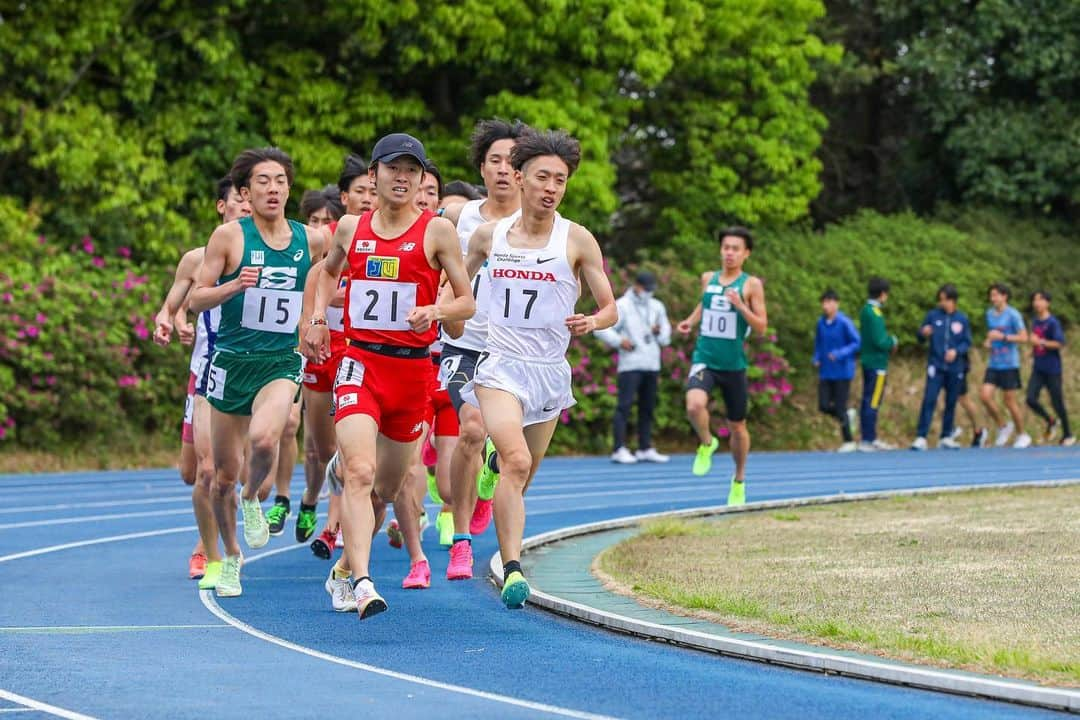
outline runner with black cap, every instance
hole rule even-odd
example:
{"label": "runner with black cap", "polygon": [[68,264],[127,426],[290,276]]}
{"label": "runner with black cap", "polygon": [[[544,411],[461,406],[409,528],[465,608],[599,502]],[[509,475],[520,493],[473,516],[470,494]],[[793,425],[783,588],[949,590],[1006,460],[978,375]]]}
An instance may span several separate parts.
{"label": "runner with black cap", "polygon": [[[361,620],[388,609],[386,603],[376,590],[368,569],[376,516],[400,491],[421,432],[428,402],[427,389],[429,347],[436,337],[437,321],[469,319],[475,306],[463,263],[460,245],[452,223],[416,207],[415,198],[423,178],[426,156],[421,141],[402,132],[382,137],[375,146],[369,168],[378,196],[378,210],[361,216],[345,215],[338,224],[318,284],[304,348],[311,360],[325,361],[331,354],[326,309],[337,288],[338,279],[347,263],[350,275],[346,289],[347,347],[335,380],[336,434],[340,451],[339,470],[344,474],[342,524],[345,548],[354,577],[353,592]],[[454,297],[436,304],[440,277],[444,270]],[[409,575],[431,575],[426,559],[412,566]]]}

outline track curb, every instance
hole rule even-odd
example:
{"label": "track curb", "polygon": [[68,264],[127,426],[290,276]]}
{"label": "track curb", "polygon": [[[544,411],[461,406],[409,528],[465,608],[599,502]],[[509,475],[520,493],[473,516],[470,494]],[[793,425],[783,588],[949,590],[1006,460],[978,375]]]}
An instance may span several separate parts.
{"label": "track curb", "polygon": [[[614,631],[734,657],[887,683],[1080,713],[1080,691],[1041,686],[1016,680],[853,657],[810,646],[806,649],[783,647],[767,643],[719,636],[650,622],[602,610],[534,588],[527,602],[551,612]],[[1021,487],[1057,487],[1080,483],[1080,477],[1061,480],[981,484],[853,493],[751,503],[735,508],[717,506],[637,515],[569,527],[526,538],[522,545],[522,555],[559,541],[631,526],[659,518],[699,518],[739,513],[886,498]],[[497,586],[502,586],[501,556],[496,552],[489,561],[489,574]]]}

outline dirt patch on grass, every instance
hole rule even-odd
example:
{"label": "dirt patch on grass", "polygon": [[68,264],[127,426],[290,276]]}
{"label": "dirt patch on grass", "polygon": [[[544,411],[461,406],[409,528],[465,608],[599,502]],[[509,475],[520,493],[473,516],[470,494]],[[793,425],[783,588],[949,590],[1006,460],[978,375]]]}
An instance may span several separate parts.
{"label": "dirt patch on grass", "polygon": [[594,572],[614,590],[676,613],[718,621],[735,629],[982,672],[1006,674],[1058,685],[1080,686],[1080,484],[1066,487],[964,492],[752,513],[707,521],[660,520],[645,526],[642,533],[606,551],[594,562]]}

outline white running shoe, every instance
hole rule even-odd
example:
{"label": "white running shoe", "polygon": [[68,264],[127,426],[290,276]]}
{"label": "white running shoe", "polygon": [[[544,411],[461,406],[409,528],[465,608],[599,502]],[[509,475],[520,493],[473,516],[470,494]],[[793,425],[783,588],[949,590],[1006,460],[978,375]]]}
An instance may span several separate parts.
{"label": "white running shoe", "polygon": [[852,435],[856,434],[858,430],[858,411],[854,408],[848,408],[846,411],[846,416],[848,427]]}
{"label": "white running shoe", "polygon": [[247,545],[253,549],[261,548],[266,545],[270,537],[268,524],[262,511],[260,502],[256,499],[252,500],[245,500],[241,498],[241,507],[244,524],[244,538]]}
{"label": "white running shoe", "polygon": [[925,451],[927,448],[927,441],[925,437],[918,437],[911,443],[910,449],[914,451]]}
{"label": "white running shoe", "polygon": [[1030,447],[1032,443],[1032,438],[1028,433],[1024,432],[1017,437],[1012,447],[1014,448],[1021,449]]}
{"label": "white running shoe", "polygon": [[995,447],[1003,447],[1007,445],[1015,429],[1015,425],[1011,420],[1005,425],[1001,426],[998,430],[995,441]]}
{"label": "white running shoe", "polygon": [[329,487],[331,492],[335,495],[341,495],[343,488],[343,480],[339,474],[337,465],[340,453],[336,452],[327,463],[325,473],[325,485]]}
{"label": "white running shoe", "polygon": [[634,464],[639,460],[624,446],[617,449],[611,456],[611,461],[620,464]]}
{"label": "white running shoe", "polygon": [[875,449],[885,451],[897,450],[897,446],[880,439],[876,439],[872,443]]}
{"label": "white running shoe", "polygon": [[1071,435],[1066,437],[1061,441],[1061,445],[1065,447],[1071,447],[1076,444],[1076,440],[1075,436]]}
{"label": "white running shoe", "polygon": [[365,619],[382,612],[388,609],[387,602],[376,592],[373,582],[369,579],[365,579],[356,583],[353,587],[353,593],[355,600],[357,610],[361,620]]}
{"label": "white running shoe", "polygon": [[848,442],[844,442],[837,450],[838,453],[848,453],[856,451],[858,448],[857,444],[853,440]]}
{"label": "white running shoe", "polygon": [[329,575],[324,584],[324,588],[331,597],[332,605],[335,612],[351,612],[357,610],[357,604],[352,591],[352,587],[351,578],[339,579],[335,579],[335,570],[331,568]]}
{"label": "white running shoe", "polygon": [[344,548],[344,543],[342,533],[340,529],[336,532],[335,543],[335,547],[341,549],[339,548]]}
{"label": "white running shoe", "polygon": [[952,436],[940,439],[939,444],[939,448],[952,449],[961,449],[961,444]]}
{"label": "white running shoe", "polygon": [[669,462],[670,458],[669,456],[658,452],[653,446],[644,450],[638,450],[635,454],[636,459],[640,462],[665,463]]}
{"label": "white running shoe", "polygon": [[949,437],[951,440],[958,441],[963,434],[963,429],[960,425],[956,425],[953,430]]}
{"label": "white running shoe", "polygon": [[874,443],[866,442],[859,442],[856,449],[860,452],[876,452],[878,449]]}
{"label": "white running shoe", "polygon": [[222,562],[221,569],[221,573],[215,585],[215,594],[219,597],[234,597],[242,595],[242,588],[240,582],[240,570],[242,563],[242,556],[237,555],[235,556],[224,556]]}

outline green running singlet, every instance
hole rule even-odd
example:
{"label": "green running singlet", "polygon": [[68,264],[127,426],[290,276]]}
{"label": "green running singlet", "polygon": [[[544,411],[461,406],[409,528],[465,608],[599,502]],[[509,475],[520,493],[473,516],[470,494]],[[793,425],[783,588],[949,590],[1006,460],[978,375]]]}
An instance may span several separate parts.
{"label": "green running singlet", "polygon": [[692,358],[692,364],[703,364],[711,370],[722,371],[735,371],[747,369],[744,343],[750,328],[744,317],[731,304],[725,296],[727,290],[734,289],[745,299],[743,288],[750,275],[743,271],[730,286],[721,285],[721,273],[716,271],[705,287],[702,298],[702,315],[698,338]]}

